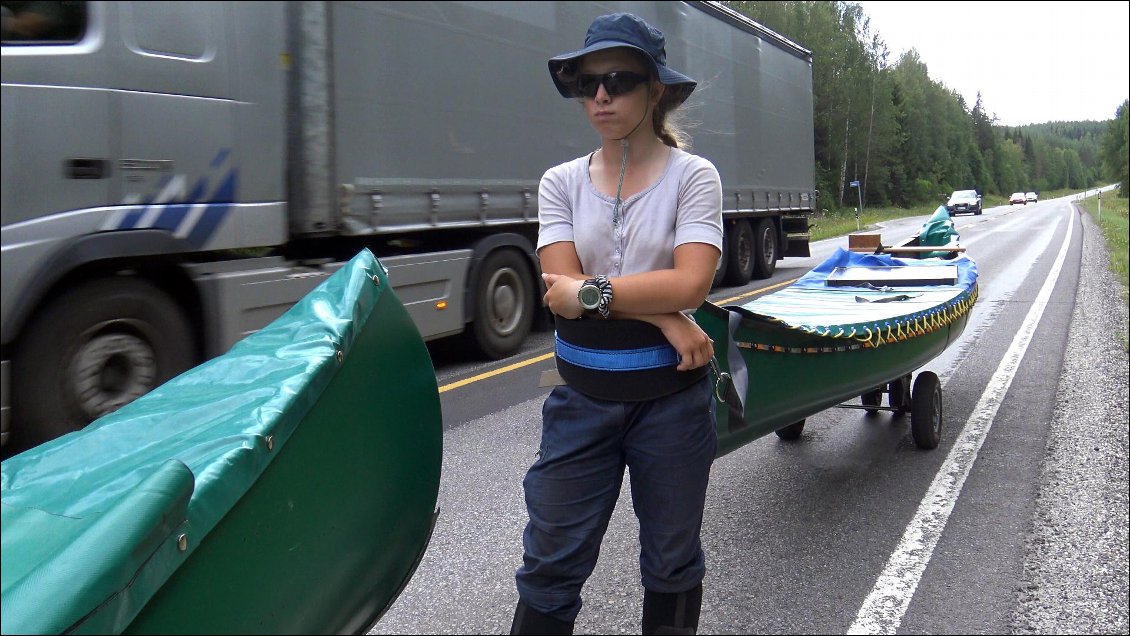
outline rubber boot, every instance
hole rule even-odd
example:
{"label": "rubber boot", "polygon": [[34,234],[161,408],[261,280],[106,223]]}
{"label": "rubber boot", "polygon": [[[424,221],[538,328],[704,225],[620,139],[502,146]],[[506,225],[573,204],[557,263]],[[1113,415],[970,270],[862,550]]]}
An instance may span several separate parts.
{"label": "rubber boot", "polygon": [[642,634],[647,635],[693,635],[697,633],[702,597],[702,586],[700,585],[685,592],[679,593],[661,593],[645,589],[643,609],[643,617]]}
{"label": "rubber boot", "polygon": [[573,634],[574,623],[560,620],[531,608],[519,600],[516,608],[510,635],[543,635],[552,636]]}

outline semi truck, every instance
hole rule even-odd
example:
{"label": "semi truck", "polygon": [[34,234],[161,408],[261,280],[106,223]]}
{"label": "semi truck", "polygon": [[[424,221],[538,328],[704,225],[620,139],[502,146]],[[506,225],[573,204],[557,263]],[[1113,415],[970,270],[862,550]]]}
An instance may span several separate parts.
{"label": "semi truck", "polygon": [[374,251],[425,340],[458,336],[490,359],[512,355],[545,318],[536,245],[539,179],[546,169],[595,149],[599,142],[575,103],[559,97],[547,73],[547,58],[578,46],[592,18],[614,10],[634,11],[666,32],[671,64],[700,81],[685,109],[695,151],[718,167],[724,191],[724,248],[715,284],[738,285],[772,274],[779,258],[808,255],[808,221],[815,206],[811,52],[717,2],[88,2],[15,4],[57,6],[66,26],[29,33],[9,29],[20,17],[6,2],[2,65],[2,398],[4,443],[25,448],[74,430],[213,356],[274,319],[363,248]]}

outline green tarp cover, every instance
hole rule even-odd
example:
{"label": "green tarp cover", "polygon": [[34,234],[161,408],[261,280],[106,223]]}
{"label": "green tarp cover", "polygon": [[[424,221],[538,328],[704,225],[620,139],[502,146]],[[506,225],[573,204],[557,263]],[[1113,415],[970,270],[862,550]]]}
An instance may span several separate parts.
{"label": "green tarp cover", "polygon": [[958,238],[958,234],[953,221],[945,206],[939,206],[934,213],[924,224],[918,234],[918,241],[920,246],[943,246]]}
{"label": "green tarp cover", "polygon": [[[272,324],[235,345],[229,353],[198,366],[83,429],[6,460],[2,470],[2,633],[118,632],[124,628],[263,473],[331,379],[382,293],[391,293],[383,267],[366,249]],[[178,548],[181,534],[190,539]]]}
{"label": "green tarp cover", "polygon": [[[959,238],[955,225],[945,206],[938,206],[935,212],[923,225],[918,234],[918,245],[923,246],[945,246],[956,242]],[[949,252],[939,251],[923,253],[921,258],[938,257],[945,257]]]}

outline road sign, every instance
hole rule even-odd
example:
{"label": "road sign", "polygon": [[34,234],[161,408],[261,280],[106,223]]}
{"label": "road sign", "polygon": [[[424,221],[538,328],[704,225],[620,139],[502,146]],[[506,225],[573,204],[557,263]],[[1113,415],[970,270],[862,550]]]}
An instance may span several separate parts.
{"label": "road sign", "polygon": [[849,185],[851,187],[859,187],[860,183],[859,181],[851,181]]}

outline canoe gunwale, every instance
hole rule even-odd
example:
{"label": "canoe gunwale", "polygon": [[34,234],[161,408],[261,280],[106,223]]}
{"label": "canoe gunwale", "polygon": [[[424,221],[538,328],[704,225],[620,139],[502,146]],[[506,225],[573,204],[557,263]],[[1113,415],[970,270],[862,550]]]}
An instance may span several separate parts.
{"label": "canoe gunwale", "polygon": [[[774,317],[754,313],[740,307],[727,307],[722,309],[739,312],[743,317],[743,322],[758,323],[763,322],[816,337],[810,345],[792,346],[770,341],[774,330],[751,328],[746,332],[764,337],[760,339],[751,338],[736,342],[737,348],[789,353],[817,353],[877,347],[921,336],[945,327],[958,320],[972,309],[979,295],[979,288],[977,283],[949,301],[930,309],[886,320],[881,324],[873,322],[830,325],[794,325]],[[822,343],[823,339],[839,340],[844,339],[856,341],[851,345]]]}

